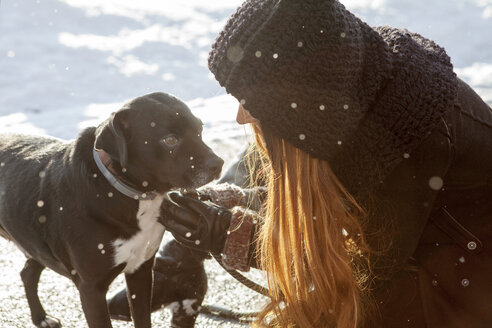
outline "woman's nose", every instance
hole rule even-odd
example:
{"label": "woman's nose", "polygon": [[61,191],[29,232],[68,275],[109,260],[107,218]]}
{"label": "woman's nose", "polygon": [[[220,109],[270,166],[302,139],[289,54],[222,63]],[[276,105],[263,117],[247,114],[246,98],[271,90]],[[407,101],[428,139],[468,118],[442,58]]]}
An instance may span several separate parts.
{"label": "woman's nose", "polygon": [[249,123],[255,123],[259,121],[255,118],[240,104],[238,110],[236,119],[237,123],[241,124],[241,125]]}

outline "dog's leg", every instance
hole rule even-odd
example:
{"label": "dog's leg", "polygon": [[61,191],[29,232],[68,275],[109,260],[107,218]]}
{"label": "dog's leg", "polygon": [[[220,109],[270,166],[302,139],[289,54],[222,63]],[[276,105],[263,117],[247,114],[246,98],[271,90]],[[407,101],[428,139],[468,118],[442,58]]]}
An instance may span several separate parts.
{"label": "dog's leg", "polygon": [[111,321],[109,316],[106,298],[105,299],[108,286],[105,283],[102,287],[97,284],[80,282],[77,286],[79,291],[81,301],[83,309],[89,328],[112,328]]}
{"label": "dog's leg", "polygon": [[134,273],[125,275],[127,287],[127,295],[135,328],[151,328],[151,308],[152,288],[153,272],[152,270],[154,263],[155,256],[152,256],[149,260],[142,264]]}
{"label": "dog's leg", "polygon": [[110,315],[110,318],[116,320],[129,321],[133,320],[131,318],[129,302],[128,301],[126,288],[124,288],[118,292],[118,293],[108,300],[108,307]]}
{"label": "dog's leg", "polygon": [[61,327],[60,321],[58,319],[47,316],[45,311],[43,308],[38,296],[38,285],[41,274],[45,267],[38,262],[32,259],[28,259],[25,264],[25,265],[20,274],[25,288],[26,296],[31,313],[32,320],[35,326],[40,327],[58,328]]}

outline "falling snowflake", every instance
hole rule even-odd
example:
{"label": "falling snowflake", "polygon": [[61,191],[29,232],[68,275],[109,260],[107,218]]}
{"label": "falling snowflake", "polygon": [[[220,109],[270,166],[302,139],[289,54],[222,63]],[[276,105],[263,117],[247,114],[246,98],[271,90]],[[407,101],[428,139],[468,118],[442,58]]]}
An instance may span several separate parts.
{"label": "falling snowflake", "polygon": [[147,187],[148,186],[148,182],[147,181],[143,181],[142,184],[143,187]]}
{"label": "falling snowflake", "polygon": [[301,41],[300,40],[297,44],[298,47],[302,47],[303,46],[303,42]]}
{"label": "falling snowflake", "polygon": [[306,138],[306,136],[304,134],[300,134],[299,137],[300,140],[305,140]]}
{"label": "falling snowflake", "polygon": [[292,104],[291,102],[291,108],[295,109],[296,107],[297,109],[297,105],[294,101]]}
{"label": "falling snowflake", "polygon": [[151,127],[155,127],[156,125],[156,123],[155,122],[151,122],[150,125]]}
{"label": "falling snowflake", "polygon": [[108,195],[108,197],[111,197],[109,198],[113,197],[113,193],[111,192],[109,192]]}
{"label": "falling snowflake", "polygon": [[437,176],[434,176],[429,179],[429,185],[431,189],[436,190],[436,191],[441,189],[443,186],[443,179]]}
{"label": "falling snowflake", "polygon": [[255,54],[256,57],[259,58],[260,58],[262,54],[261,51],[256,51]]}
{"label": "falling snowflake", "polygon": [[38,218],[38,219],[40,223],[45,223],[47,221],[47,217],[43,215]]}
{"label": "falling snowflake", "polygon": [[325,109],[325,106],[324,105],[320,105],[319,109],[322,111],[326,110]]}
{"label": "falling snowflake", "polygon": [[104,248],[104,246],[101,242],[99,245],[98,243],[98,247],[97,245],[98,249],[100,249],[100,250]]}
{"label": "falling snowflake", "polygon": [[38,202],[37,200],[37,206],[41,208],[42,207],[44,206],[44,201],[43,200],[39,200]]}
{"label": "falling snowflake", "polygon": [[188,232],[184,235],[188,238],[191,237],[191,232]]}
{"label": "falling snowflake", "polygon": [[240,62],[244,55],[244,51],[241,47],[237,46],[232,46],[227,50],[227,54],[226,55],[229,60],[234,63]]}
{"label": "falling snowflake", "polygon": [[273,56],[274,59],[277,59],[279,55],[276,53],[274,53]]}
{"label": "falling snowflake", "polygon": [[462,278],[461,285],[464,287],[468,287],[470,285],[470,281],[468,279],[464,278],[463,280]]}

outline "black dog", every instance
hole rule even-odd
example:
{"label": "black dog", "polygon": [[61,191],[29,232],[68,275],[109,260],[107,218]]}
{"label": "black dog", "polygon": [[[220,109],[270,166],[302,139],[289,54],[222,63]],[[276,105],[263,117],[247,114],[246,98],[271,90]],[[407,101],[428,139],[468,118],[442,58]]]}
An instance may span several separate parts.
{"label": "black dog", "polygon": [[[210,256],[205,253],[192,250],[178,243],[173,239],[160,250],[155,262],[154,269],[154,285],[152,301],[152,311],[156,311],[167,306],[172,312],[171,326],[177,328],[193,328],[207,289],[207,276],[205,272],[203,261]],[[110,315],[115,319],[129,321],[131,320],[128,301],[126,296],[127,292],[124,288],[111,298],[108,302]]]}
{"label": "black dog", "polygon": [[[171,327],[176,328],[193,328],[207,289],[207,278],[204,267],[204,259],[211,258],[208,254],[188,248],[173,240],[161,248],[155,259],[154,272],[154,282],[152,300],[152,312],[168,307],[172,310]],[[229,167],[224,175],[220,178],[219,183],[228,183],[246,187],[250,181],[250,174],[257,175],[261,167],[261,160],[245,150],[233,164]],[[108,301],[110,316],[114,319],[127,321],[131,320],[126,290],[123,288]],[[265,183],[263,179],[256,179],[256,183],[261,185],[253,188],[243,189],[247,196],[245,202],[249,208],[258,211],[266,195]],[[212,314],[221,316],[228,319],[238,319],[242,314],[215,307]],[[206,305],[204,313],[210,313]],[[250,170],[249,165],[253,165],[253,170]]]}
{"label": "black dog", "polygon": [[134,99],[96,128],[87,128],[74,142],[66,143],[53,139],[12,135],[0,135],[0,234],[18,245],[28,258],[21,275],[34,324],[39,327],[60,327],[59,321],[46,315],[37,295],[37,286],[42,270],[47,267],[72,280],[78,288],[85,316],[90,328],[111,328],[106,299],[107,287],[119,273],[124,271],[133,321],[137,328],[150,327],[152,276],[154,257],[165,229],[158,222],[160,205],[165,193],[173,188],[194,188],[209,182],[219,176],[223,162],[201,140],[202,122],[193,116],[186,105],[174,97],[161,93],[155,93]]}

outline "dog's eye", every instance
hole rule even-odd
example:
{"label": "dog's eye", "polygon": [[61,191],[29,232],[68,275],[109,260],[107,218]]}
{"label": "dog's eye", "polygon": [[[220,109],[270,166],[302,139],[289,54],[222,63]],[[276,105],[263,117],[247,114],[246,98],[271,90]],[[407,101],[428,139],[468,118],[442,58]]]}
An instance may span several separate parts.
{"label": "dog's eye", "polygon": [[173,135],[168,135],[170,136],[166,136],[163,140],[164,144],[168,146],[175,146],[177,145],[179,140],[178,139],[177,137]]}

